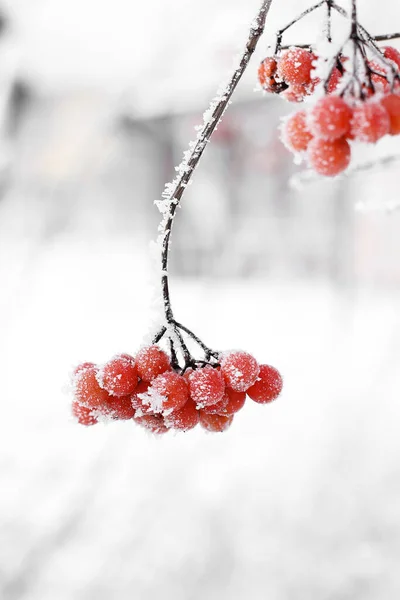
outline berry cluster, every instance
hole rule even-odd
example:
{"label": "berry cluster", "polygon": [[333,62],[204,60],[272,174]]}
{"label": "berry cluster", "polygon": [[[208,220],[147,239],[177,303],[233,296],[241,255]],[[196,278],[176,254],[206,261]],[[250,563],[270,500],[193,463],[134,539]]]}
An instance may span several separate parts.
{"label": "berry cluster", "polygon": [[[346,71],[346,65],[350,60],[341,54],[336,58],[336,66],[330,72],[324,87],[325,95],[309,106],[308,110],[301,110],[291,115],[284,123],[282,129],[282,140],[289,150],[307,159],[311,168],[319,174],[325,176],[334,176],[342,172],[349,166],[351,158],[351,147],[349,142],[359,142],[373,144],[386,135],[400,135],[400,53],[392,47],[385,47],[381,55],[386,64],[367,59],[363,67],[363,81],[357,76],[357,86],[354,85],[354,65],[352,73]],[[282,54],[281,59],[267,58],[261,63],[259,71],[259,81],[267,91],[282,92],[287,99],[298,102],[304,100],[305,96],[313,93],[320,80],[312,76],[315,54],[302,48],[293,48]]]}
{"label": "berry cluster", "polygon": [[75,369],[72,380],[74,398],[71,411],[79,423],[87,426],[96,424],[99,419],[132,419],[139,425],[154,433],[161,434],[170,430],[187,431],[199,424],[209,432],[222,432],[231,425],[234,414],[244,406],[246,395],[256,402],[262,404],[269,403],[277,398],[282,388],[282,378],[276,369],[268,365],[259,365],[251,355],[242,351],[233,351],[220,355],[218,364],[207,364],[183,370],[173,368],[169,357],[157,344],[141,348],[135,357],[125,354],[118,355],[102,366],[84,362]]}

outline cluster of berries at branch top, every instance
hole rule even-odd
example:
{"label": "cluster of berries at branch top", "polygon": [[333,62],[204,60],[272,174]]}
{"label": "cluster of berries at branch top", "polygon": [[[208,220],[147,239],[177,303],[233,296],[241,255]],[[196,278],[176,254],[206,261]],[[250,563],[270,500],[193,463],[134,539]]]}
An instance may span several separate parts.
{"label": "cluster of berries at branch top", "polygon": [[259,81],[265,90],[280,93],[290,101],[299,102],[309,95],[313,94],[319,84],[323,91],[315,101],[306,104],[306,108],[296,112],[285,119],[282,128],[282,141],[291,152],[307,160],[310,167],[319,174],[325,176],[335,176],[342,172],[349,166],[351,159],[351,143],[374,144],[386,135],[400,135],[400,52],[391,47],[383,48],[381,59],[371,60],[366,59],[361,63],[353,64],[348,72],[345,68],[353,62],[341,53],[336,58],[336,63],[329,71],[326,81],[322,81],[313,75],[317,58],[315,54],[306,49],[294,47],[284,52],[279,59],[267,57],[261,64],[259,70]]}
{"label": "cluster of berries at branch top", "polygon": [[278,397],[282,388],[282,379],[278,371],[272,366],[258,364],[254,357],[244,351],[232,351],[220,355],[218,363],[201,365],[183,370],[172,368],[170,357],[157,344],[141,348],[135,357],[125,354],[117,355],[102,366],[84,362],[76,368],[72,378],[73,393],[72,414],[80,424],[89,426],[103,420],[133,420],[138,425],[156,434],[163,434],[169,430],[188,431],[199,425],[209,432],[222,432],[229,428],[236,413],[243,408],[247,397],[259,404],[268,404]]}

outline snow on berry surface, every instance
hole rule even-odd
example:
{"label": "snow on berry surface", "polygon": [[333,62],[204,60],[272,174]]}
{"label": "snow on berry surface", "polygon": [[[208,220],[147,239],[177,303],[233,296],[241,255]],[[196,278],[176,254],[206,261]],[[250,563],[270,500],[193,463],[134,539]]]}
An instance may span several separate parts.
{"label": "snow on berry surface", "polygon": [[[0,421],[0,529],[1,599],[64,600],[100,598],[153,600],[157,598],[216,598],[224,600],[305,597],[342,597],[351,589],[352,599],[365,600],[365,589],[374,590],[370,598],[397,598],[400,584],[396,559],[400,541],[398,460],[399,454],[400,327],[398,317],[399,298],[397,292],[341,294],[321,284],[269,284],[260,282],[174,281],[175,310],[186,323],[193,323],[213,347],[245,347],[281,369],[286,381],[281,399],[264,408],[249,400],[230,428],[220,435],[208,434],[199,428],[184,434],[169,434],[156,439],[146,429],[125,421],[84,428],[71,421],[69,398],[59,389],[67,366],[91,357],[99,364],[121,350],[135,353],[138,338],[145,334],[151,288],[143,284],[138,295],[136,282],[126,272],[146,281],[143,251],[120,237],[98,243],[68,240],[40,248],[27,278],[1,296],[2,417]],[[114,284],[99,295],[98,280],[112,267]],[[10,251],[0,265],[2,277],[16,256]],[[159,426],[154,416],[147,425]]]}

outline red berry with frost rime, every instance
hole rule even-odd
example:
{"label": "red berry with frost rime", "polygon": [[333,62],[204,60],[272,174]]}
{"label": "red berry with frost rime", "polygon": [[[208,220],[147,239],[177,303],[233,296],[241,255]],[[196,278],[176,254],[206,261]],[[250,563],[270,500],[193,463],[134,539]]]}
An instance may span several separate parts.
{"label": "red berry with frost rime", "polygon": [[340,96],[325,96],[318,101],[312,110],[309,117],[309,129],[314,136],[323,138],[332,141],[344,136],[349,132],[352,113],[350,106]]}
{"label": "red berry with frost rime", "polygon": [[281,96],[285,98],[289,102],[296,103],[303,102],[304,98],[307,94],[307,90],[305,86],[300,84],[298,85],[294,84],[289,86],[286,90],[282,92]]}
{"label": "red berry with frost rime", "polygon": [[220,370],[219,370],[209,365],[195,370],[189,375],[189,384],[190,396],[199,407],[209,406],[218,402],[223,398],[225,391],[225,382]]}
{"label": "red berry with frost rime", "polygon": [[293,152],[301,152],[306,150],[310,141],[313,137],[309,130],[306,117],[306,111],[300,111],[291,115],[284,123],[282,129],[282,140],[287,147]]}
{"label": "red berry with frost rime", "polygon": [[219,414],[224,415],[232,415],[242,409],[245,403],[246,399],[246,392],[237,392],[229,388],[226,388],[226,396],[228,400],[227,404],[224,408]]}
{"label": "red berry with frost rime", "polygon": [[183,407],[189,398],[189,390],[188,385],[184,377],[173,371],[168,371],[158,376],[151,384],[147,391],[150,398],[150,406],[154,412],[174,411]]}
{"label": "red berry with frost rime", "polygon": [[277,70],[279,77],[289,84],[308,84],[311,79],[311,72],[315,58],[313,54],[306,50],[301,48],[291,48],[282,55],[279,61]]}
{"label": "red berry with frost rime", "polygon": [[92,409],[81,405],[78,401],[74,400],[72,404],[72,413],[75,418],[78,422],[78,423],[82,425],[87,426],[95,425],[98,421],[96,417],[92,413]]}
{"label": "red berry with frost rime", "polygon": [[74,376],[88,368],[91,368],[97,366],[93,363],[91,362],[85,362],[80,364],[74,369],[73,374]]}
{"label": "red berry with frost rime", "polygon": [[257,380],[253,386],[247,390],[247,395],[255,402],[262,404],[271,402],[277,398],[281,392],[283,385],[282,378],[278,370],[271,366],[267,365],[260,365],[260,372]]}
{"label": "red berry with frost rime", "polygon": [[134,358],[126,354],[121,354],[116,356],[109,361],[99,370],[98,377],[99,383],[110,395],[121,396],[132,394],[138,383],[138,374]]}
{"label": "red berry with frost rime", "polygon": [[107,391],[101,388],[97,380],[98,370],[95,365],[91,365],[79,370],[73,378],[73,388],[75,397],[81,404],[91,408],[98,408],[103,406],[107,406],[109,395]]}
{"label": "red berry with frost rime", "polygon": [[314,138],[310,143],[308,147],[308,160],[311,167],[318,173],[325,176],[336,176],[347,168],[350,162],[351,156],[351,150],[349,144],[345,138],[341,138],[333,141],[325,140],[321,138]]}
{"label": "red berry with frost rime", "polygon": [[400,70],[400,53],[396,48],[389,46],[383,48],[385,58],[386,58],[393,61],[397,66]]}
{"label": "red berry with frost rime", "polygon": [[136,423],[151,432],[155,434],[162,434],[167,432],[169,430],[165,424],[163,417],[160,415],[142,415],[144,416],[135,417],[134,419]]}
{"label": "red berry with frost rime", "polygon": [[[225,392],[222,398],[219,402],[218,402],[212,405],[203,407],[202,409],[204,413],[209,414],[223,414],[223,412],[228,403],[229,399],[229,398]],[[224,383],[224,388],[226,391],[225,385]]]}
{"label": "red berry with frost rime", "polygon": [[164,418],[167,427],[182,431],[187,431],[194,428],[199,422],[199,413],[193,400],[192,401],[191,397],[181,409],[172,412]]}
{"label": "red berry with frost rime", "polygon": [[244,392],[256,381],[259,371],[259,366],[255,358],[248,353],[243,351],[234,351],[222,355],[221,366],[221,370],[227,386],[236,391]]}
{"label": "red berry with frost rime", "polygon": [[400,96],[393,94],[389,94],[381,99],[381,103],[387,111],[389,118],[390,122],[390,126],[389,131],[390,135],[396,135],[400,134]]}
{"label": "red berry with frost rime", "polygon": [[130,396],[132,405],[134,409],[144,410],[142,412],[149,412],[149,407],[144,404],[144,400],[140,396],[146,394],[150,385],[148,382],[140,381],[132,395]]}
{"label": "red berry with frost rime", "polygon": [[199,412],[199,418],[201,426],[205,429],[210,432],[223,432],[229,428],[233,420],[233,416],[228,416],[213,414],[208,414],[201,410]]}
{"label": "red berry with frost rime", "polygon": [[354,137],[355,140],[367,143],[375,143],[390,131],[390,121],[388,113],[386,109],[382,104],[375,102],[368,102],[355,107],[351,123],[351,133]]}
{"label": "red berry with frost rime", "polygon": [[[371,74],[371,79],[375,87],[378,91],[388,92],[390,88],[390,85],[386,77],[387,77],[386,68],[376,61],[368,61],[369,67],[375,72]],[[374,93],[371,89],[370,96]]]}
{"label": "red berry with frost rime", "polygon": [[159,375],[167,371],[171,370],[170,359],[166,353],[156,345],[152,345],[141,349],[137,354],[135,360],[139,377],[143,380],[149,382],[156,378]]}
{"label": "red berry with frost rime", "polygon": [[106,411],[112,418],[122,420],[127,420],[132,419],[135,415],[135,410],[132,404],[131,396],[111,396],[110,394],[108,401]]}
{"label": "red berry with frost rime", "polygon": [[274,80],[273,78],[276,72],[277,67],[277,63],[275,59],[270,57],[268,57],[263,60],[259,66],[258,73],[258,79],[261,86],[270,90],[271,84]]}

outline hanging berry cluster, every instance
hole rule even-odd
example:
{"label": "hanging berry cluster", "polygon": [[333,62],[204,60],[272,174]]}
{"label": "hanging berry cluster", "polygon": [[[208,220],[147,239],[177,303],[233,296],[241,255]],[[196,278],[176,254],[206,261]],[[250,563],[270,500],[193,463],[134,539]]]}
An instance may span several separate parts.
{"label": "hanging berry cluster", "polygon": [[155,344],[141,349],[135,357],[125,354],[118,355],[101,367],[91,363],[82,363],[74,372],[72,381],[74,395],[72,413],[80,424],[88,426],[96,424],[100,420],[126,420],[133,419],[136,424],[156,434],[163,434],[169,430],[188,431],[200,424],[206,431],[221,432],[229,428],[235,414],[245,405],[246,395],[258,404],[266,404],[276,399],[282,388],[282,380],[278,371],[269,365],[259,365],[251,355],[242,351],[229,352],[219,356],[219,362],[196,361],[185,370],[174,368],[167,353]]}
{"label": "hanging berry cluster", "polygon": [[[335,11],[347,18],[347,13],[332,0],[324,0],[306,11],[278,32],[274,56],[265,58],[259,66],[258,75],[259,83],[266,92],[280,95],[290,102],[300,103],[312,96],[303,109],[296,112],[284,120],[282,127],[282,140],[288,149],[301,159],[305,159],[313,170],[322,176],[336,176],[350,166],[352,145],[359,143],[374,144],[386,135],[400,135],[400,52],[390,46],[379,49],[377,41],[396,38],[397,34],[373,38],[357,21],[356,1],[352,1],[351,33],[331,60],[321,58],[311,46],[295,46],[288,48],[281,45],[283,33],[290,27],[312,11],[325,5],[328,10],[326,25],[327,41],[331,44],[331,12]],[[317,76],[321,69],[326,73],[324,77]]]}

